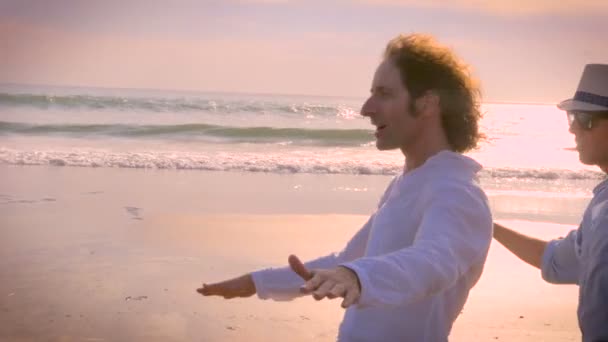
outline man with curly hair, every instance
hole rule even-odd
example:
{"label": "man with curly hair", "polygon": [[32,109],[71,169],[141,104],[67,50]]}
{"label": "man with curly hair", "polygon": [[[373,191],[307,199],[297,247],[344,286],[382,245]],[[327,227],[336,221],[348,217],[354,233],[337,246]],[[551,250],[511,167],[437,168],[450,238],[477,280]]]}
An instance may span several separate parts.
{"label": "man with curly hair", "polygon": [[446,341],[455,320],[461,311],[471,289],[480,278],[492,237],[492,219],[487,199],[475,178],[482,166],[462,153],[476,147],[479,138],[478,123],[480,116],[478,87],[471,77],[468,68],[447,48],[437,43],[429,36],[414,34],[398,36],[389,42],[372,81],[370,96],[362,106],[361,115],[368,117],[375,128],[376,147],[380,150],[400,149],[405,158],[403,171],[394,177],[367,223],[355,234],[342,251],[303,263],[294,254],[288,257],[289,267],[262,270],[214,284],[205,284],[197,291],[205,296],[216,295],[226,298],[256,296],[263,299],[287,300],[304,295],[311,295],[318,300],[325,298],[343,298],[342,305],[346,310],[338,335],[339,341]]}

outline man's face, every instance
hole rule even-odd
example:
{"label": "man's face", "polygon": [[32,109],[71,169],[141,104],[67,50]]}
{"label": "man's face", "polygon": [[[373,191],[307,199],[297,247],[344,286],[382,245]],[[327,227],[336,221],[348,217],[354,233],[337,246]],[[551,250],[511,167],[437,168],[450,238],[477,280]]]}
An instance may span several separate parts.
{"label": "man's face", "polygon": [[371,94],[367,101],[363,104],[361,111],[361,115],[371,118],[371,122],[376,128],[375,134],[376,140],[376,145],[379,150],[387,150],[399,148],[403,151],[416,140],[419,125],[418,118],[414,117],[410,110],[410,96],[403,84],[399,70],[391,60],[385,60],[378,66],[373,79],[371,90]]}
{"label": "man's face", "polygon": [[582,126],[578,120],[572,120],[569,131],[574,134],[580,161],[584,164],[591,165],[599,165],[604,171],[608,172],[608,118],[603,118],[595,117],[592,122],[592,128],[586,129]]}

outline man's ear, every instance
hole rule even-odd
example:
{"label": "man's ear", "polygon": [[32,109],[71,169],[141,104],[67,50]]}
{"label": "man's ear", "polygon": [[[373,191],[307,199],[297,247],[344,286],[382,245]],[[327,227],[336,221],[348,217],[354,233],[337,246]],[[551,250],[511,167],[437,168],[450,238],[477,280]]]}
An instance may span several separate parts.
{"label": "man's ear", "polygon": [[418,115],[425,116],[434,115],[440,113],[440,100],[439,96],[437,92],[433,90],[428,90],[421,96],[417,99],[415,104]]}

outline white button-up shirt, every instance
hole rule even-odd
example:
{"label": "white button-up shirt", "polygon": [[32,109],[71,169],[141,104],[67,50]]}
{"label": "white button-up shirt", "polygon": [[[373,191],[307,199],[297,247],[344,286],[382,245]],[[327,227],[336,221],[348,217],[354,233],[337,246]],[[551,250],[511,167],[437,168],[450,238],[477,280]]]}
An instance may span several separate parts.
{"label": "white button-up shirt", "polygon": [[[480,277],[492,237],[492,218],[487,199],[476,180],[476,173],[482,168],[477,162],[458,153],[443,151],[428,159],[421,167],[395,177],[382,197],[377,210],[348,243],[344,250],[306,263],[310,269],[331,268],[342,265],[356,272],[361,284],[362,292],[357,304],[347,308],[338,336],[338,341],[446,341],[453,323],[462,309],[470,290]],[[254,271],[253,276],[259,298],[265,299],[287,300],[301,295],[299,288],[304,282],[288,268]]]}

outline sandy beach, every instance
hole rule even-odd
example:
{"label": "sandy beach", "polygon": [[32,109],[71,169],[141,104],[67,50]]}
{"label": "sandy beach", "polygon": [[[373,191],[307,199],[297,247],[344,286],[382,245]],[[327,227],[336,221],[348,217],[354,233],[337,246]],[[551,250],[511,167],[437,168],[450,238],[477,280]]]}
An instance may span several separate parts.
{"label": "sandy beach", "polygon": [[[316,301],[308,295],[283,303],[251,297],[229,300],[199,295],[198,288],[270,267],[286,267],[292,253],[305,261],[341,251],[374,212],[392,179],[403,175],[385,198],[386,210],[375,223],[364,253],[371,257],[386,256],[412,237],[418,241],[420,265],[439,262],[436,247],[453,240],[459,251],[446,250],[443,256],[478,255],[474,238],[452,238],[441,216],[452,217],[451,205],[469,207],[451,191],[469,191],[471,206],[479,204],[477,188],[458,185],[474,176],[487,196],[493,220],[521,233],[547,240],[558,238],[577,228],[597,186],[607,177],[598,144],[595,114],[571,112],[600,110],[607,105],[603,81],[588,81],[602,74],[600,63],[607,64],[608,1],[287,1],[283,0],[183,1],[0,1],[0,342],[154,342],[335,341],[344,315],[340,299]],[[577,319],[578,285],[551,285],[541,279],[541,271],[521,261],[498,242],[492,241],[483,273],[450,331],[449,342],[551,342],[582,341]],[[389,311],[381,318],[370,309],[347,321],[361,339],[366,333],[381,339],[365,322],[382,321],[399,332],[419,327],[428,340],[433,328],[452,318],[463,301],[447,299],[432,302],[433,319],[419,325],[420,309]],[[400,289],[377,275],[399,269],[411,273],[402,291],[417,288],[408,280],[419,276],[432,291],[457,272],[478,276],[478,261],[468,270],[464,263],[427,282],[424,267],[404,266],[389,254],[386,272],[374,265],[361,293],[374,305],[374,297],[398,300],[389,289]],[[434,225],[420,235],[398,230],[411,223]],[[420,243],[432,231],[437,243]],[[451,157],[449,151],[462,153],[467,158]],[[412,211],[428,210],[422,219]],[[463,222],[482,218],[467,214]]]}
{"label": "sandy beach", "polygon": [[[348,177],[192,172],[0,165],[0,210],[2,238],[0,250],[0,341],[333,341],[343,314],[338,301],[315,302],[312,298],[301,298],[291,302],[262,301],[255,298],[232,300],[200,297],[194,290],[203,282],[212,282],[263,267],[284,265],[288,255],[293,253],[306,259],[338,250],[365,221],[389,178],[365,176],[359,181]],[[577,287],[555,286],[542,282],[539,271],[520,262],[497,243],[493,243],[484,274],[454,326],[450,341],[580,341],[576,320]],[[530,234],[548,238],[562,235],[574,226],[541,222],[500,220],[505,224]],[[331,191],[344,186],[340,182],[365,187],[366,191]]]}

